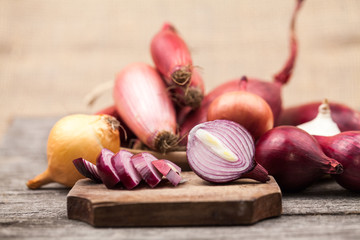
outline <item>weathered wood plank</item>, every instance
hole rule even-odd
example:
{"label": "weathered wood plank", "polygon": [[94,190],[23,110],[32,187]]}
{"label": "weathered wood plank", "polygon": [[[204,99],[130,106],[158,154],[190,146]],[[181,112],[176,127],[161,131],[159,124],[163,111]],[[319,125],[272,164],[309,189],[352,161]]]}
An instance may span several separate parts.
{"label": "weathered wood plank", "polygon": [[[180,239],[236,239],[250,237],[254,239],[288,239],[294,237],[298,239],[357,239],[360,235],[360,195],[346,190],[337,185],[334,181],[326,179],[312,186],[303,192],[294,194],[283,194],[283,213],[281,217],[265,220],[249,226],[211,227],[195,227],[187,228],[181,227],[171,228],[109,228],[99,229],[82,222],[68,219],[66,211],[66,196],[70,190],[57,184],[50,184],[39,190],[28,190],[25,184],[27,180],[31,178],[46,168],[46,158],[45,151],[47,134],[57,118],[16,118],[11,125],[0,146],[0,211],[0,238],[19,239],[24,238],[29,239],[50,238],[63,239],[97,239],[101,236],[110,239],[145,239],[167,239],[171,238]],[[14,149],[14,145],[19,149]]]}

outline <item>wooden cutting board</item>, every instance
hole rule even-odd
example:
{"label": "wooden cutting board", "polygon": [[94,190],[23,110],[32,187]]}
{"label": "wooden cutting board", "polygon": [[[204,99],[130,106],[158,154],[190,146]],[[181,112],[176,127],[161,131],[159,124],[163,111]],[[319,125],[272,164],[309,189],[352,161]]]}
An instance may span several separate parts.
{"label": "wooden cutting board", "polygon": [[231,225],[252,224],[260,220],[281,215],[282,209],[282,195],[279,187],[273,178],[266,183],[261,183],[248,179],[242,179],[226,184],[212,184],[203,180],[192,172],[182,172],[182,176],[187,181],[174,188],[166,179],[153,189],[143,184],[132,190],[116,189],[108,189],[102,184],[97,184],[88,179],[79,180],[69,192],[67,198],[67,208],[68,218],[86,222],[96,227],[155,226],[189,226],[212,225]]}

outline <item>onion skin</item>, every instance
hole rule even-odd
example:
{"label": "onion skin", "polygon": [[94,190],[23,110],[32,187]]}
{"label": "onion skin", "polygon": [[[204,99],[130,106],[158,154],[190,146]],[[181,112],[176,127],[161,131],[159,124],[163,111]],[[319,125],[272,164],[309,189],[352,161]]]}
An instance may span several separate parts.
{"label": "onion skin", "polygon": [[352,191],[360,192],[360,131],[346,131],[333,136],[315,136],[321,147],[326,155],[330,157],[335,159],[343,165],[344,170],[342,174],[332,176],[342,187]]}
{"label": "onion skin", "polygon": [[247,129],[254,138],[256,140],[267,131],[273,128],[274,121],[273,116],[271,109],[267,103],[262,98],[257,95],[250,93],[246,91],[240,90],[241,91],[230,92],[223,94],[215,99],[211,104],[208,109],[207,120],[210,121],[218,119],[224,119],[233,121],[238,123]]}
{"label": "onion skin", "polygon": [[[254,159],[255,147],[252,137],[246,129],[237,123],[227,120],[215,120],[200,124],[193,128],[189,134],[187,146],[187,157],[190,168],[201,178],[212,183],[226,183],[245,177],[264,182],[268,180],[267,172],[264,168],[255,168],[257,164]],[[206,145],[197,135],[199,131],[206,131],[215,137],[232,153],[236,156],[235,161],[230,161],[217,154]],[[255,169],[258,169],[251,174],[247,174]],[[209,143],[214,142],[211,139]]]}
{"label": "onion skin", "polygon": [[[290,125],[295,126],[309,121],[315,118],[318,112],[318,107],[321,103],[320,101],[318,102],[313,102],[296,106],[291,107],[284,109],[278,121],[277,126],[284,125]],[[338,126],[341,132],[348,131],[356,131],[360,130],[360,112],[355,110],[344,104],[331,102],[330,105],[331,116],[333,120]]]}
{"label": "onion skin", "polygon": [[178,85],[183,86],[189,82],[192,74],[192,61],[189,49],[183,39],[178,35],[176,30],[170,23],[165,23],[159,33],[154,36],[151,42],[151,55],[154,62],[159,72],[163,75],[164,79],[168,86]]}
{"label": "onion skin", "polygon": [[334,159],[330,158],[325,155],[316,139],[305,131],[293,126],[280,126],[272,129],[267,132],[257,141],[256,145],[255,160],[265,168],[276,180],[283,191],[290,192],[295,192],[300,191],[308,187],[325,174],[338,174],[342,173],[343,169],[342,165]]}
{"label": "onion skin", "polygon": [[167,90],[165,84],[156,70],[147,64],[141,63],[133,63],[124,68],[116,77],[113,95],[117,111],[120,117],[136,136],[145,144],[152,149],[163,153],[171,150],[176,147],[178,138],[176,134],[177,126],[175,109]]}
{"label": "onion skin", "polygon": [[96,165],[96,159],[104,146],[114,152],[120,151],[120,141],[118,127],[119,122],[114,118],[108,115],[97,115],[75,114],[63,117],[55,124],[48,135],[47,150],[48,167],[43,173],[28,181],[27,186],[31,189],[37,189],[44,185],[52,182],[56,182],[68,187],[72,187],[78,180],[84,178],[75,167],[72,161],[78,158],[83,158]]}

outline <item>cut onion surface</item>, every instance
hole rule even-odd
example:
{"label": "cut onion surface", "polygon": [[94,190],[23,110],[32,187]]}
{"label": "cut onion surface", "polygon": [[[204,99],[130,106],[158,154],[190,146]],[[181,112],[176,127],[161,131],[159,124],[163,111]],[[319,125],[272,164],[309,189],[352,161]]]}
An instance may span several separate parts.
{"label": "cut onion surface", "polygon": [[120,182],[120,179],[115,170],[112,164],[111,158],[115,155],[114,154],[113,152],[105,148],[103,148],[97,159],[97,163],[96,164],[100,178],[107,188],[112,188]]}
{"label": "cut onion surface", "polygon": [[[228,120],[215,120],[202,123],[194,127],[190,132],[188,137],[187,152],[187,156],[190,167],[199,177],[210,182],[219,183],[224,183],[236,180],[240,178],[247,173],[254,169],[257,164],[254,159],[255,149],[255,145],[252,137],[246,129],[239,124]],[[263,175],[268,173],[266,172],[260,172],[251,176],[254,180],[264,179]],[[260,174],[261,178],[256,175]]]}
{"label": "cut onion surface", "polygon": [[128,190],[132,189],[138,185],[142,179],[141,177],[135,168],[130,158],[134,155],[133,154],[125,150],[121,150],[113,156],[111,160],[112,164],[115,169],[115,171],[120,178],[121,182]]}
{"label": "cut onion surface", "polygon": [[181,170],[182,169],[175,164],[168,160],[162,159],[158,160],[156,160],[151,162],[154,167],[167,179],[175,186],[176,186],[181,182],[182,178],[180,174]]}
{"label": "cut onion surface", "polygon": [[84,176],[96,182],[101,183],[102,181],[98,173],[98,171],[96,165],[82,158],[76,158],[78,159],[74,159],[73,162],[77,170]]}
{"label": "cut onion surface", "polygon": [[135,168],[141,176],[144,181],[151,187],[154,188],[160,182],[162,177],[160,172],[151,164],[152,161],[159,160],[151,154],[146,152],[142,152],[134,155],[130,158],[133,163]]}

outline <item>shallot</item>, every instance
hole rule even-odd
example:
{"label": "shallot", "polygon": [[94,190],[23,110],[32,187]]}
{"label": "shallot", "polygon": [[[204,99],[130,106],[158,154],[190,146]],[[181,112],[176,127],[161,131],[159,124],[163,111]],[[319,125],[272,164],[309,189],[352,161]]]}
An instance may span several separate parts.
{"label": "shallot", "polygon": [[267,132],[257,141],[256,146],[255,160],[265,168],[276,180],[283,191],[299,191],[304,189],[312,184],[321,177],[326,174],[340,174],[343,170],[343,166],[335,160],[326,156],[318,143],[313,136],[301,129],[293,126],[280,126],[272,129]]}
{"label": "shallot", "polygon": [[156,66],[156,67],[163,76],[168,86],[177,85],[183,86],[189,82],[191,78],[193,68],[192,63],[190,52],[185,42],[179,35],[173,26],[169,23],[165,23],[159,33],[154,36],[151,42],[151,55]]}
{"label": "shallot", "polygon": [[116,108],[119,115],[124,122],[139,139],[150,148],[163,153],[172,150],[177,147],[178,137],[176,133],[177,127],[175,109],[167,90],[165,84],[156,70],[152,67],[143,63],[135,63],[126,67],[117,75],[113,94]]}
{"label": "shallot", "polygon": [[[257,164],[254,159],[255,148],[253,139],[249,132],[243,127],[237,123],[227,120],[215,120],[199,124],[192,129],[188,135],[187,152],[187,156],[190,167],[198,176],[207,181],[217,183],[224,183],[236,180],[243,177],[247,173],[253,170]],[[256,171],[252,174],[253,179],[265,182],[269,179],[267,172],[264,168],[263,171]]]}
{"label": "shallot", "polygon": [[333,176],[338,183],[343,187],[349,190],[360,192],[360,131],[346,131],[333,136],[315,136],[325,154],[330,157],[335,159],[343,165],[343,173],[338,175]]}

